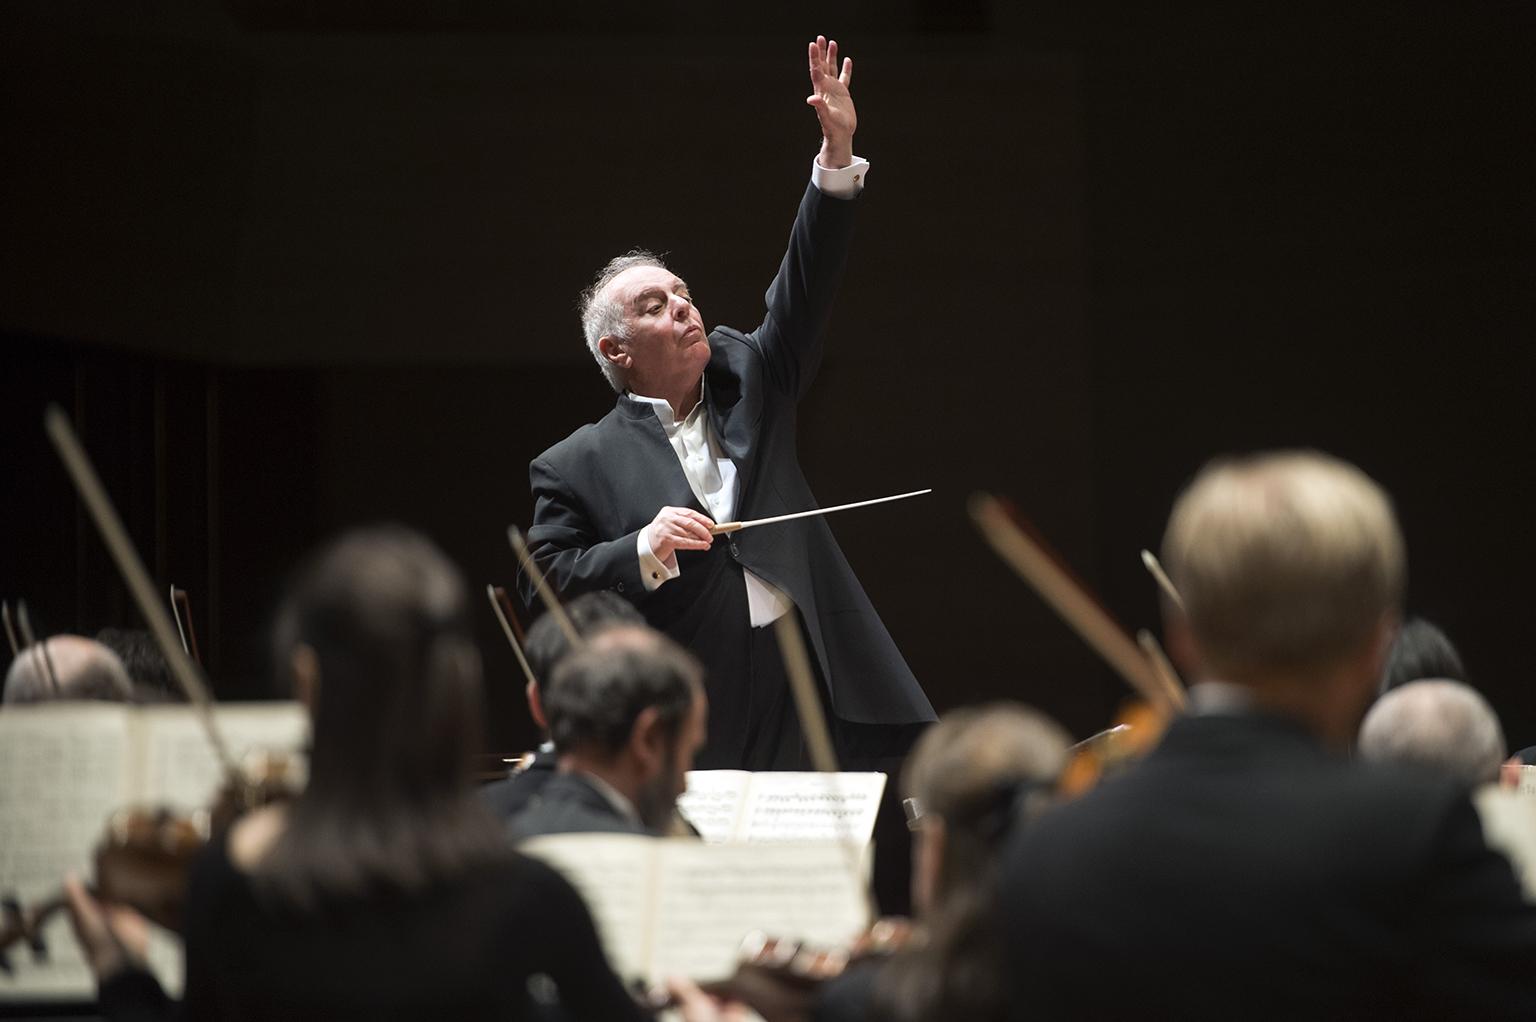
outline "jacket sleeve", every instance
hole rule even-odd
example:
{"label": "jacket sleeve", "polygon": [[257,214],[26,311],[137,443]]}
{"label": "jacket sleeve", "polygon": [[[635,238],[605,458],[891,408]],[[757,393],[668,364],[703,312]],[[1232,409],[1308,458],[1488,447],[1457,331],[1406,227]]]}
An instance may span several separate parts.
{"label": "jacket sleeve", "polygon": [[[611,589],[636,602],[647,594],[641,578],[637,546],[638,529],[614,540],[598,541],[589,514],[575,494],[547,460],[540,458],[530,463],[530,483],[535,502],[534,520],[527,537],[534,560],[557,593],[566,598],[599,589]],[[519,569],[519,589],[527,606],[535,607],[539,600],[531,578]]]}
{"label": "jacket sleeve", "polygon": [[180,1017],[176,1005],[168,997],[156,978],[145,968],[131,967],[101,981],[98,990],[98,1008],[103,1018],[115,1022],[169,1022]]}
{"label": "jacket sleeve", "polygon": [[824,335],[843,270],[853,226],[856,200],[828,197],[813,184],[808,186],[793,225],[786,254],[765,296],[766,315],[761,325],[746,338],[762,355],[770,384],[798,400],[806,393],[820,366],[824,345]]}
{"label": "jacket sleeve", "polygon": [[1525,903],[1507,858],[1487,846],[1470,800],[1463,795],[1453,802],[1442,818],[1431,845],[1425,881],[1415,901],[1419,910],[1418,926],[1424,960],[1437,959],[1443,967],[1425,971],[1431,988],[1422,992],[1425,1003],[1440,1003],[1449,1016],[1495,1019],[1536,1018],[1536,906]]}

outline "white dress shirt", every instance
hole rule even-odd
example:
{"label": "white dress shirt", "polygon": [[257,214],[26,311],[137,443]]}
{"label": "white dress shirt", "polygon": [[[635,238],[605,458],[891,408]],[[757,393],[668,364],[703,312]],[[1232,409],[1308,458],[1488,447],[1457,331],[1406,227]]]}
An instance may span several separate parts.
{"label": "white dress shirt", "polygon": [[[701,398],[682,422],[677,421],[669,401],[630,392],[629,397],[652,406],[678,458],[691,490],[715,522],[732,521],[738,493],[737,467],[723,451],[707,413],[702,389]],[[770,625],[794,606],[789,597],[781,590],[744,568],[751,627]],[[867,174],[868,162],[856,156],[848,167],[830,171],[813,159],[812,181],[822,193],[838,198],[851,198],[860,192]],[[680,575],[674,553],[667,562],[656,557],[650,545],[647,528],[639,531],[637,546],[641,577],[650,592]]]}

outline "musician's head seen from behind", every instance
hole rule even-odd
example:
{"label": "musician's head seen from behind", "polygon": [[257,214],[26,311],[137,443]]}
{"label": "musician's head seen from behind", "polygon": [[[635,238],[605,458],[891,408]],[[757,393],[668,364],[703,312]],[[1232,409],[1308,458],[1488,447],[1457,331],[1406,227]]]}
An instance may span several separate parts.
{"label": "musician's head seen from behind", "polygon": [[[552,613],[544,613],[527,630],[524,652],[535,680],[526,683],[526,692],[530,713],[541,729],[548,731],[547,719],[543,710],[541,688],[544,679],[549,678],[558,664],[571,650],[564,628]],[[577,597],[564,606],[565,612],[578,635],[589,638],[609,627],[628,624],[644,624],[644,618],[633,604],[609,590],[596,590]]]}
{"label": "musician's head seen from behind", "polygon": [[57,701],[104,701],[135,702],[131,680],[120,658],[103,644],[80,636],[61,634],[43,640],[21,650],[12,662],[5,678],[3,701],[6,706]]}
{"label": "musician's head seen from behind", "polygon": [[353,530],[321,550],[298,575],[280,612],[275,643],[280,668],[311,712],[313,731],[308,784],[289,812],[289,825],[256,876],[267,890],[301,906],[380,889],[415,890],[500,853],[496,825],[472,799],[469,781],[471,757],[480,746],[481,665],[470,627],[465,584],[445,555],[425,537],[396,525]]}
{"label": "musician's head seen from behind", "polygon": [[1329,744],[1347,748],[1377,685],[1398,624],[1406,572],[1404,544],[1388,495],[1358,468],[1328,455],[1309,451],[1288,451],[1216,460],[1205,467],[1175,503],[1164,538],[1162,560],[1183,598],[1187,613],[1169,627],[1187,627],[1201,680],[1241,685],[1257,708],[1297,719]]}
{"label": "musician's head seen from behind", "polygon": [[1455,778],[1470,788],[1498,781],[1508,752],[1503,731],[1495,710],[1479,692],[1462,682],[1445,679],[1418,679],[1392,689],[1375,702],[1362,723],[1358,743],[1359,757],[1370,762],[1409,764],[1436,771]]}
{"label": "musician's head seen from behind", "polygon": [[1011,834],[1051,806],[1057,779],[1067,762],[1070,739],[1059,725],[1039,712],[1014,702],[951,710],[922,734],[903,768],[901,782],[913,836],[912,903],[929,936],[921,946],[893,958],[878,976],[874,991],[875,1017],[901,1022],[920,1019],[1000,1017],[1006,1002],[1001,960],[1002,937],[994,913],[1001,850]]}
{"label": "musician's head seen from behind", "polygon": [[605,629],[559,664],[545,689],[544,706],[562,772],[588,774],[601,780],[628,799],[646,829],[661,834],[673,819],[676,800],[686,788],[685,775],[704,742],[707,710],[702,668],[691,654],[663,635],[644,626],[625,625]]}

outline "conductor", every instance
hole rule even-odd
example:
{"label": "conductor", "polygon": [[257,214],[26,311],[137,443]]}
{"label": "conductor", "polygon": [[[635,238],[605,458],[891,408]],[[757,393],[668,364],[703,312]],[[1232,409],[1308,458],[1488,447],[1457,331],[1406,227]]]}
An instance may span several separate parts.
{"label": "conductor", "polygon": [[824,336],[869,164],[851,151],[857,118],[850,92],[852,59],[838,63],[837,43],[819,36],[809,47],[810,97],[824,137],[781,264],[766,294],[766,315],[756,329],[707,328],[686,282],[652,253],[637,250],[609,261],[580,299],[585,342],[618,397],[613,411],[540,454],[529,467],[536,514],[528,536],[536,561],[566,596],[606,587],[633,601],[650,623],[696,654],[705,665],[709,715],[707,744],[697,761],[703,768],[802,769],[809,763],[772,625],[782,614],[800,615],[844,768],[893,769],[923,724],[934,719],[932,708],[843,556],[824,518],[816,517],[714,538],[708,530],[716,522],[773,516],[817,507],[796,455],[796,405],[812,384],[822,357]]}

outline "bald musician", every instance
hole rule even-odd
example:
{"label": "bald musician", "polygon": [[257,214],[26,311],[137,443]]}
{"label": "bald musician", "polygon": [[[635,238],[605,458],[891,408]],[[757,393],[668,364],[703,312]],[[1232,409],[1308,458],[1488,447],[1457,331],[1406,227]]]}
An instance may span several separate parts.
{"label": "bald musician", "polygon": [[754,330],[707,329],[689,285],[653,254],[637,251],[610,261],[582,297],[582,323],[588,347],[618,397],[613,411],[542,453],[529,466],[536,515],[528,536],[536,561],[565,596],[606,588],[634,602],[649,622],[698,656],[705,665],[710,712],[708,741],[699,766],[757,769],[805,769],[808,759],[771,624],[784,614],[796,614],[808,635],[843,763],[854,768],[893,769],[933,710],[839,549],[825,520],[814,518],[712,539],[711,524],[801,511],[817,506],[796,455],[796,408],[814,379],[868,164],[851,151],[856,119],[850,92],[852,61],[838,65],[837,44],[820,38],[809,46],[810,98],[824,137],[781,266],[766,295],[766,316]]}
{"label": "bald musician", "polygon": [[1386,493],[1355,467],[1317,453],[1283,453],[1220,461],[1204,469],[1172,509],[1162,558],[1186,605],[1188,636],[1199,666],[1190,716],[1174,721],[1163,741],[1140,765],[1026,828],[1006,854],[1000,901],[1015,1018],[1342,1019],[1536,1018],[1536,912],[1523,904],[1509,862],[1486,846],[1464,782],[1349,762],[1348,749],[1377,684],[1396,627],[1405,581],[1404,544]]}
{"label": "bald musician", "polygon": [[88,700],[129,702],[134,700],[133,687],[126,669],[118,656],[102,643],[78,635],[60,634],[20,650],[8,670],[3,691],[3,704],[10,705],[61,700]]}

